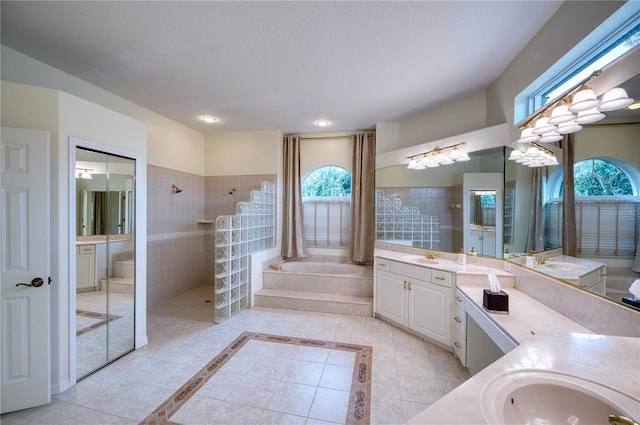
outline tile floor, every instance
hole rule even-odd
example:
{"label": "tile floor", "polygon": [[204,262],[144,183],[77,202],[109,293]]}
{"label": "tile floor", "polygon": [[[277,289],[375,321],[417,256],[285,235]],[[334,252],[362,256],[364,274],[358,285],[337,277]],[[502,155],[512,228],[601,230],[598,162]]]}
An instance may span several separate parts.
{"label": "tile floor", "polygon": [[[252,308],[219,325],[167,316],[156,310],[148,316],[149,344],[127,355],[79,382],[75,387],[55,396],[49,405],[3,415],[0,419],[3,425],[22,424],[136,424],[144,420],[244,331],[373,346],[370,424],[401,424],[469,378],[469,374],[450,353],[377,319],[353,316],[261,308]],[[169,420],[173,423],[198,424],[320,424],[345,423],[344,400],[336,396],[341,391],[347,394],[346,368],[336,360],[323,360],[306,358],[299,351],[301,346],[283,355],[283,344],[266,343],[261,346],[241,351],[226,364]],[[181,302],[202,302],[197,298],[181,297]],[[291,406],[291,401],[305,399],[302,407]]]}

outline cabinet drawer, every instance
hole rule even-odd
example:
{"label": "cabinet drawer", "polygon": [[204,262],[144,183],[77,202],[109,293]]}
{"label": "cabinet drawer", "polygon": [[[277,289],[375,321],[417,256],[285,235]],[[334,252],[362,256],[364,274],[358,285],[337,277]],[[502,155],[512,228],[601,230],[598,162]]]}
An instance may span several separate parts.
{"label": "cabinet drawer", "polygon": [[78,245],[76,248],[76,253],[79,254],[90,254],[95,253],[95,245]]}
{"label": "cabinet drawer", "polygon": [[422,267],[393,261],[389,261],[389,268],[390,272],[399,274],[416,279],[422,280],[427,282],[431,281],[431,276],[432,270]]}
{"label": "cabinet drawer", "polygon": [[466,335],[466,314],[463,308],[455,303],[454,302],[453,313],[453,327],[454,331],[456,331],[461,335]]}
{"label": "cabinet drawer", "polygon": [[376,269],[378,270],[389,271],[389,260],[382,258],[376,258]]}
{"label": "cabinet drawer", "polygon": [[432,270],[431,273],[431,282],[439,285],[447,287],[451,287],[452,275],[450,272],[446,272],[437,270]]}
{"label": "cabinet drawer", "polygon": [[463,366],[466,366],[466,342],[464,338],[457,332],[453,332],[453,347],[455,356],[458,358]]}

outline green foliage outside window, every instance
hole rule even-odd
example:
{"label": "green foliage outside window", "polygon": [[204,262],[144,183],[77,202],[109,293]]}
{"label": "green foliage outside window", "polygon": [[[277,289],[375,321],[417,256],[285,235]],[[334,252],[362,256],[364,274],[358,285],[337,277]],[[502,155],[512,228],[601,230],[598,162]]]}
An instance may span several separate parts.
{"label": "green foliage outside window", "polygon": [[310,173],[302,182],[302,197],[345,197],[351,195],[351,173],[344,169],[336,166],[325,166]]}
{"label": "green foliage outside window", "polygon": [[[574,190],[575,196],[614,196],[633,195],[633,190],[631,182],[628,176],[617,166],[604,160],[598,159],[589,159],[574,164]],[[560,191],[560,196],[564,195],[562,185]]]}

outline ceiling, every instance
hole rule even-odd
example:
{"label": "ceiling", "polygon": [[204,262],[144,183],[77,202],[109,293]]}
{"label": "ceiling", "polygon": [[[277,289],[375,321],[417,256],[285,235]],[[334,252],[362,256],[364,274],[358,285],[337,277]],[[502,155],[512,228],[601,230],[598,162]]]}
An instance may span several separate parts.
{"label": "ceiling", "polygon": [[[279,129],[286,133],[335,132],[374,128],[376,122],[400,120],[488,88],[561,5],[561,1],[453,1],[271,2],[165,1],[1,2],[1,36],[2,44],[203,133]],[[198,118],[206,113],[220,118],[216,124],[206,124]],[[317,119],[329,119],[331,126],[320,129],[312,124]]]}

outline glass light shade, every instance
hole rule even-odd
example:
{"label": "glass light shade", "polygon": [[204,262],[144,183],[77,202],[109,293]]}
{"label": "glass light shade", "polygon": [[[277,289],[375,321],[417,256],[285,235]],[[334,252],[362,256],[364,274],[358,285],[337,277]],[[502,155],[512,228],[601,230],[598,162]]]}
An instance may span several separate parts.
{"label": "glass light shade", "polygon": [[573,120],[575,118],[574,114],[569,111],[569,107],[564,103],[555,107],[552,111],[551,116],[548,122],[551,124],[558,125],[565,122]]}
{"label": "glass light shade", "polygon": [[624,108],[632,104],[634,100],[628,97],[626,92],[623,88],[617,87],[606,91],[602,97],[602,100],[598,108],[601,111],[612,111]]}
{"label": "glass light shade", "polygon": [[433,161],[426,164],[426,167],[429,168],[435,168],[440,166],[441,165],[437,162]]}
{"label": "glass light shade", "polygon": [[536,120],[534,128],[532,132],[537,135],[541,135],[547,133],[556,129],[555,125],[549,123],[549,117],[544,116]]}
{"label": "glass light shade", "polygon": [[512,160],[516,160],[523,157],[523,152],[517,149],[514,149],[510,154],[509,158],[507,159]]}
{"label": "glass light shade", "polygon": [[523,156],[523,157],[516,160],[515,162],[519,164],[526,165],[531,162],[530,159]]}
{"label": "glass light shade", "polygon": [[582,126],[575,122],[575,120],[571,120],[571,121],[564,122],[558,125],[556,132],[560,134],[568,134],[576,132],[582,129]]}
{"label": "glass light shade", "polygon": [[596,122],[602,120],[606,116],[599,111],[595,106],[593,108],[579,112],[576,117],[575,122],[579,124],[588,124]]}
{"label": "glass light shade", "polygon": [[80,176],[81,179],[92,179],[92,178],[91,174],[86,171],[84,172],[82,172]]}
{"label": "glass light shade", "polygon": [[470,159],[469,155],[465,152],[463,152],[460,157],[455,160],[457,162],[466,162],[470,160]]}
{"label": "glass light shade", "polygon": [[462,155],[461,151],[456,147],[451,151],[449,157],[454,160]]}
{"label": "glass light shade", "polygon": [[551,131],[542,135],[539,140],[540,143],[550,143],[559,141],[563,139],[563,136],[559,134],[555,131]]}
{"label": "glass light shade", "polygon": [[435,157],[435,161],[440,164],[440,163],[446,159],[443,153],[439,152],[440,153],[437,153]]}
{"label": "glass light shade", "polygon": [[533,133],[534,128],[532,127],[527,127],[522,130],[520,138],[516,141],[519,143],[529,143],[537,141],[539,139],[538,135]]}
{"label": "glass light shade", "polygon": [[415,159],[411,159],[407,167],[409,169],[414,169],[416,168],[418,164],[416,160]]}
{"label": "glass light shade", "polygon": [[532,146],[528,148],[525,154],[525,157],[530,158],[537,158],[539,155],[540,157],[540,152],[538,148],[534,146]]}
{"label": "glass light shade", "polygon": [[449,157],[448,157],[438,163],[440,163],[440,165],[447,165],[454,164],[455,162],[454,160]]}
{"label": "glass light shade", "polygon": [[569,106],[569,111],[574,112],[574,113],[590,109],[596,107],[599,103],[594,91],[591,88],[585,87],[573,95],[572,103],[570,107]]}

